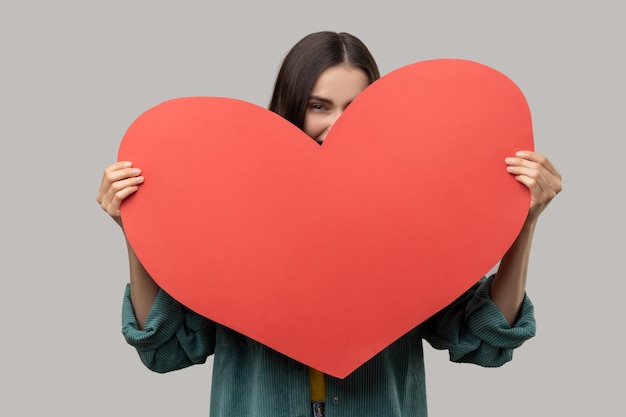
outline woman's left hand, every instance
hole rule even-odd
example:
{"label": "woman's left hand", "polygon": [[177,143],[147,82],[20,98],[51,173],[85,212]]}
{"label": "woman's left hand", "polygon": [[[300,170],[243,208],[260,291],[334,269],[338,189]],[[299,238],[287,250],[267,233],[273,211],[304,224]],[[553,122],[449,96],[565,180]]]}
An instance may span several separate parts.
{"label": "woman's left hand", "polygon": [[527,186],[531,194],[531,202],[527,221],[536,221],[538,217],[553,199],[562,189],[562,176],[555,168],[549,159],[545,156],[536,152],[530,151],[519,151],[512,157],[506,158],[507,171],[513,175],[518,181]]}

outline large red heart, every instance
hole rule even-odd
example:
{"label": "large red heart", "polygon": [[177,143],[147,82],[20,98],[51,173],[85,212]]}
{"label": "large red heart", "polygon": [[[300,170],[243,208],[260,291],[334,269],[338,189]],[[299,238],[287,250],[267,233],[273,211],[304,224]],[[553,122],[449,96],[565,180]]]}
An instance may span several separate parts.
{"label": "large red heart", "polygon": [[385,347],[459,296],[497,263],[519,233],[529,206],[529,192],[505,170],[504,158],[521,149],[533,149],[530,111],[522,93],[510,79],[490,67],[468,60],[442,59],[415,63],[395,70],[371,85],[351,103],[321,146],[279,116],[259,106],[233,99],[210,97],[191,97],[169,100],[146,111],[129,127],[120,145],[119,160],[129,160],[142,169],[146,179],[140,190],[123,204],[121,210],[127,237],[145,267],[161,287],[188,307],[297,360],[342,379]]}

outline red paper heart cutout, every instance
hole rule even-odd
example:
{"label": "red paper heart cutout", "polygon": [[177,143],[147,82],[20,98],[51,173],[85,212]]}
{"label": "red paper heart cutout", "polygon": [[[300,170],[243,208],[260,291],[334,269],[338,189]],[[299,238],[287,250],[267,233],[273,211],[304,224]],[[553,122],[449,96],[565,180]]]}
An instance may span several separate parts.
{"label": "red paper heart cutout", "polygon": [[146,111],[129,128],[120,144],[119,160],[129,160],[142,169],[146,183],[120,207],[126,234],[138,257],[158,284],[176,299],[201,314],[250,337],[290,357],[341,379],[460,295],[496,264],[518,235],[529,208],[529,191],[506,172],[504,158],[521,149],[533,149],[531,118],[525,98],[518,87],[503,74],[487,66],[467,60],[441,59],[414,63],[389,73],[363,91],[343,114],[321,146],[279,116],[258,106],[231,98],[191,97],[169,100]]}

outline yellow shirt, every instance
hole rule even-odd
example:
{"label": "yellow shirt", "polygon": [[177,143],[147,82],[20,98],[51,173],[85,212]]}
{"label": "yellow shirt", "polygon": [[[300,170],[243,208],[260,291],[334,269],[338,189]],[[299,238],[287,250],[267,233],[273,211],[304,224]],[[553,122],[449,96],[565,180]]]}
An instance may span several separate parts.
{"label": "yellow shirt", "polygon": [[310,393],[312,402],[316,402],[325,401],[325,383],[324,374],[320,371],[313,368],[309,368],[310,384]]}

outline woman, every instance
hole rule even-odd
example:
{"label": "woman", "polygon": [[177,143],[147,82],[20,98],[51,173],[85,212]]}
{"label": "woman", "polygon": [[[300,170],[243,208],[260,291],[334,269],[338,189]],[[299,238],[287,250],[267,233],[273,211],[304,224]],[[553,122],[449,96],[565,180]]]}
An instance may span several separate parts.
{"label": "woman", "polygon": [[[427,416],[422,340],[426,340],[435,348],[449,350],[451,361],[472,363],[490,367],[499,366],[512,359],[512,351],[535,334],[533,306],[524,293],[530,249],[535,227],[540,214],[561,189],[561,176],[546,157],[535,152],[523,150],[506,159],[507,171],[530,190],[531,198],[528,216],[516,240],[502,259],[496,274],[482,280],[451,304],[392,344],[343,380],[324,375],[228,328],[198,315],[181,305],[157,286],[128,245],[130,281],[125,294],[123,312],[123,333],[127,341],[136,348],[145,365],[156,372],[166,372],[205,362],[209,355],[214,355],[214,363],[211,402],[211,416],[317,416],[327,414],[334,416]],[[306,36],[295,45],[283,60],[269,108],[300,128],[318,143],[322,143],[336,120],[356,96],[380,76],[377,66],[366,46],[358,39],[348,33],[318,32]],[[105,169],[97,200],[101,206],[123,229],[119,209],[124,200],[139,189],[143,181],[140,169],[121,160]]]}

